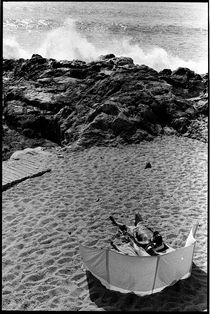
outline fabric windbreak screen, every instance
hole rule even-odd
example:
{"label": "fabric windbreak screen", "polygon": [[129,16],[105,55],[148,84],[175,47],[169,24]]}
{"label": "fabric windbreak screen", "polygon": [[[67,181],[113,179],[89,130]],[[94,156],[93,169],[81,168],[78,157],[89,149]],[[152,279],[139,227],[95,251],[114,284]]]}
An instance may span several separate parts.
{"label": "fabric windbreak screen", "polygon": [[80,245],[80,252],[87,269],[100,280],[108,288],[124,292],[133,292],[140,295],[150,294],[161,290],[168,286],[172,285],[179,280],[186,278],[190,275],[191,271],[194,246],[195,244],[180,248],[163,255],[153,256],[134,256],[124,255],[109,249],[98,249],[87,247]]}
{"label": "fabric windbreak screen", "polygon": [[157,262],[157,256],[143,257],[123,255],[116,253],[113,251],[109,251],[109,263],[110,280],[110,284],[119,288],[131,291],[140,291],[144,292],[151,291],[153,288]]}
{"label": "fabric windbreak screen", "polygon": [[174,251],[169,254],[167,254],[159,256],[158,266],[157,269],[157,273],[155,281],[154,289],[156,289],[173,284],[187,274],[191,272],[191,268],[193,255],[193,251],[194,245],[191,245],[191,246],[180,248]]}
{"label": "fabric windbreak screen", "polygon": [[196,223],[192,228],[187,238],[185,245],[185,247],[191,245],[193,245],[196,241],[194,237],[194,235],[196,231],[198,225]]}
{"label": "fabric windbreak screen", "polygon": [[84,262],[87,268],[94,274],[107,281],[107,273],[106,254],[106,250],[103,250],[91,248],[86,247],[82,245],[80,245],[80,252]]}
{"label": "fabric windbreak screen", "polygon": [[157,264],[157,256],[144,257],[123,255],[113,251],[100,249],[88,248],[80,245],[80,252],[83,259],[84,263],[89,270],[95,275],[99,278],[104,279],[107,283],[111,285],[125,290],[134,291],[141,291],[143,292],[152,291],[154,286],[154,282]]}

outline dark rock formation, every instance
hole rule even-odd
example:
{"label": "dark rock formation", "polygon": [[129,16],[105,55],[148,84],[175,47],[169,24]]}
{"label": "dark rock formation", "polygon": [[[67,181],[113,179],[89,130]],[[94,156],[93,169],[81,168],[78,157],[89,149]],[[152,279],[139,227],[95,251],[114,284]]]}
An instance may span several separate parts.
{"label": "dark rock formation", "polygon": [[178,69],[172,72],[169,70],[164,70],[160,72],[161,76],[161,78],[165,80],[167,82],[172,85],[172,90],[175,95],[185,97],[195,97],[197,96],[204,90],[205,86],[205,82],[200,75],[194,72],[187,68],[178,68]]}
{"label": "dark rock formation", "polygon": [[[187,136],[207,141],[207,132],[203,131],[207,126],[208,104],[208,75],[199,75],[186,68],[179,68],[173,72],[169,69],[165,69],[159,73],[145,65],[135,65],[130,57],[118,57],[110,54],[105,56],[101,56],[97,61],[88,63],[78,60],[69,61],[65,60],[57,61],[53,59],[46,59],[39,55],[33,55],[31,59],[3,60],[3,86],[4,90],[3,109],[4,122],[11,128],[23,135],[32,138],[44,138],[59,144],[71,144],[75,142],[82,147],[88,147],[92,145],[116,145],[120,143],[138,143],[144,140],[152,140],[155,136],[164,134],[169,135],[173,134]],[[197,131],[193,130],[194,125]]]}

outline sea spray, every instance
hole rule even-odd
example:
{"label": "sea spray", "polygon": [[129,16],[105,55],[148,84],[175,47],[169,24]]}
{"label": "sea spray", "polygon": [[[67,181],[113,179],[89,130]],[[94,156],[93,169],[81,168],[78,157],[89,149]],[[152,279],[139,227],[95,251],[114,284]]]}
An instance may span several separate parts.
{"label": "sea spray", "polygon": [[6,58],[10,59],[11,58],[30,58],[31,56],[30,52],[28,52],[22,48],[15,38],[13,37],[12,37],[5,39],[4,37],[3,46],[3,57]]}
{"label": "sea spray", "polygon": [[[119,47],[122,55],[133,58],[135,64],[144,64],[153,68],[158,71],[163,70],[161,69],[168,68],[174,70],[180,67],[186,67],[193,70],[197,73],[204,73],[208,71],[208,67],[207,62],[203,61],[197,62],[190,60],[185,61],[179,57],[173,55],[167,52],[165,49],[155,46],[143,50],[138,44],[132,44],[130,39],[125,39],[120,42],[118,46],[117,53],[119,54]],[[115,54],[117,52],[115,51],[113,50]]]}
{"label": "sea spray", "polygon": [[49,32],[45,41],[38,50],[39,53],[45,57],[50,58],[54,58],[59,60],[64,59],[70,60],[77,59],[88,61],[96,59],[99,55],[100,51],[81,34],[76,30],[75,20],[68,18],[65,22],[63,26]]}
{"label": "sea spray", "polygon": [[95,42],[93,34],[91,34],[91,40],[87,38],[87,36],[78,31],[76,27],[76,20],[68,18],[64,22],[62,26],[48,32],[47,33],[44,41],[33,51],[24,50],[14,38],[10,38],[4,39],[3,46],[3,54],[4,58],[30,58],[33,53],[38,53],[47,58],[54,58],[58,60],[66,59],[67,60],[79,59],[87,62],[96,60],[101,55],[113,53],[117,56],[122,56],[131,57],[136,64],[144,64],[153,68],[158,71],[167,68],[174,70],[180,67],[185,67],[189,68],[197,73],[206,73],[208,70],[208,64],[207,60],[202,60],[197,62],[190,60],[184,60],[177,56],[171,54],[161,47],[153,46],[145,48],[146,47],[140,47],[139,44],[132,42],[132,38],[125,35],[117,38],[106,32],[104,34],[104,41],[103,46]]}

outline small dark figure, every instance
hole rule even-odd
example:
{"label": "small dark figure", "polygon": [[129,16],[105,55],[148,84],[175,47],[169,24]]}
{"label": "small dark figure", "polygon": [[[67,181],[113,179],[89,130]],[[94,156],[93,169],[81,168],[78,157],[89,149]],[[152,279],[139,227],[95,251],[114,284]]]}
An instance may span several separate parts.
{"label": "small dark figure", "polygon": [[150,162],[147,162],[145,168],[145,169],[150,168],[152,167]]}

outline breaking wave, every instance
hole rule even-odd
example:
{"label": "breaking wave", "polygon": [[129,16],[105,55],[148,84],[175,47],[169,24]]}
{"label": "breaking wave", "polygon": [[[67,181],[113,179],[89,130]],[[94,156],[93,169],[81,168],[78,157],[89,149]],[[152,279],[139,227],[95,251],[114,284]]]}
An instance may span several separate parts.
{"label": "breaking wave", "polygon": [[131,57],[136,64],[145,64],[159,71],[165,68],[169,68],[173,70],[179,67],[186,67],[200,74],[208,72],[208,67],[207,60],[196,62],[192,60],[184,60],[167,52],[165,49],[155,46],[149,49],[143,49],[137,43],[135,44],[131,43],[131,38],[127,37],[123,38],[113,39],[108,33],[104,38],[105,44],[101,47],[92,41],[88,40],[86,36],[77,31],[75,20],[69,19],[65,21],[63,26],[48,32],[44,41],[37,49],[37,51],[26,51],[21,46],[14,38],[5,39],[3,43],[3,54],[4,58],[30,58],[33,53],[38,53],[47,58],[54,58],[58,60],[69,60],[78,59],[86,61],[92,61],[98,59],[99,56],[104,54],[113,53],[117,56],[122,56]]}
{"label": "breaking wave", "polygon": [[4,38],[3,45],[3,57],[6,58],[10,59],[15,58],[30,58],[31,56],[30,52],[28,52],[22,48],[21,47],[19,43],[18,43],[14,37],[9,38],[5,39]]}

